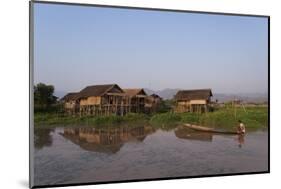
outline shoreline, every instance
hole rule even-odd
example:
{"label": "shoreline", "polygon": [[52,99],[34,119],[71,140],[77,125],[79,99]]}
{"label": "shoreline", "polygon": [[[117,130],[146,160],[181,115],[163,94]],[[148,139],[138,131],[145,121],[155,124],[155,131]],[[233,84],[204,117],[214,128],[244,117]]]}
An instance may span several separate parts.
{"label": "shoreline", "polygon": [[210,127],[228,129],[235,128],[239,119],[240,119],[245,123],[246,127],[251,129],[268,128],[268,115],[267,108],[261,107],[250,108],[248,108],[247,112],[240,108],[236,110],[236,118],[234,115],[232,110],[226,108],[222,108],[215,111],[202,114],[190,113],[175,113],[171,112],[150,114],[132,113],[122,116],[110,115],[112,116],[75,116],[63,115],[54,113],[35,113],[34,118],[34,128],[44,127],[49,128],[58,127],[56,126],[65,127],[81,126],[102,127],[115,127],[119,125],[125,125],[132,126],[142,124],[147,124],[151,125],[156,128],[164,126],[168,128],[177,125],[187,123],[200,125]]}

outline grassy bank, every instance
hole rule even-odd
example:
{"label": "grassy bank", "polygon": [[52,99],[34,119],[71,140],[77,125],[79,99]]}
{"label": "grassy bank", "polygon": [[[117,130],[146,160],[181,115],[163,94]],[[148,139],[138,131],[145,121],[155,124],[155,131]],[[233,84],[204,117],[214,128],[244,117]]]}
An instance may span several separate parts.
{"label": "grassy bank", "polygon": [[247,107],[246,111],[242,108],[238,108],[235,110],[232,108],[221,108],[213,112],[206,113],[202,114],[192,113],[174,113],[170,112],[164,113],[157,113],[152,115],[138,114],[128,114],[125,116],[98,116],[100,117],[85,116],[81,117],[77,116],[64,116],[54,113],[35,113],[35,117],[34,119],[36,127],[45,126],[51,127],[53,126],[86,125],[101,126],[129,124],[134,125],[138,123],[149,124],[157,128],[170,129],[179,124],[184,123],[189,123],[213,127],[220,128],[232,128],[236,126],[239,119],[243,121],[247,128],[263,128],[267,127],[268,121],[268,116],[267,107]]}
{"label": "grassy bank", "polygon": [[234,127],[238,124],[238,120],[242,120],[245,124],[247,128],[266,128],[268,125],[268,114],[267,107],[251,107],[245,109],[241,108],[237,108],[235,113],[235,110],[230,108],[222,108],[213,112],[203,114],[189,113],[178,113],[180,114],[173,113],[169,113],[157,114],[151,117],[150,123],[154,125],[168,124],[172,123],[177,124],[184,123],[188,123],[206,126],[218,128],[227,128],[229,129]]}
{"label": "grassy bank", "polygon": [[131,113],[124,116],[95,116],[97,117],[89,116],[75,116],[65,115],[54,113],[35,113],[34,117],[34,121],[35,127],[46,127],[67,126],[77,126],[77,125],[81,126],[85,125],[98,126],[109,126],[116,125],[125,124],[147,123],[149,120],[149,116],[148,116],[144,114],[135,114]]}

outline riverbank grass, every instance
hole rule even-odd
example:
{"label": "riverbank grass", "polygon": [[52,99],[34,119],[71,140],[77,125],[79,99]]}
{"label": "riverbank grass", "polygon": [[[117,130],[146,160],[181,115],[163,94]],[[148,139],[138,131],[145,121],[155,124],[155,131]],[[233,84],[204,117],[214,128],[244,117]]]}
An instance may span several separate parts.
{"label": "riverbank grass", "polygon": [[110,126],[124,124],[128,124],[143,123],[147,123],[150,117],[144,114],[137,114],[131,113],[124,116],[118,116],[114,115],[106,116],[77,116],[65,115],[54,113],[35,113],[34,120],[35,127],[46,127],[67,126],[84,126],[82,125],[89,126]]}
{"label": "riverbank grass", "polygon": [[130,113],[124,116],[94,116],[75,116],[65,115],[53,113],[35,113],[34,120],[35,126],[38,127],[43,126],[47,127],[77,125],[81,126],[82,125],[99,126],[118,125],[123,124],[134,125],[138,123],[149,124],[155,127],[165,127],[170,128],[179,124],[188,123],[217,128],[226,128],[230,129],[236,126],[239,119],[245,124],[247,128],[266,128],[268,125],[268,112],[267,107],[250,107],[245,109],[243,108],[236,108],[235,110],[230,108],[221,108],[215,111],[201,114],[195,113],[175,113],[171,112],[161,113],[156,113],[151,115]]}

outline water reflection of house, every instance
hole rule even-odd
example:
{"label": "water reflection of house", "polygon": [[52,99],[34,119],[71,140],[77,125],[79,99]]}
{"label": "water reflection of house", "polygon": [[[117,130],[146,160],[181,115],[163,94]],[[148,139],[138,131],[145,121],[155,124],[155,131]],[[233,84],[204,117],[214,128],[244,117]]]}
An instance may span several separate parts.
{"label": "water reflection of house", "polygon": [[158,110],[160,107],[161,101],[162,103],[162,99],[159,95],[155,94],[153,94],[151,95],[146,97],[145,102],[145,106],[146,112],[148,112],[149,113],[158,111]]}
{"label": "water reflection of house", "polygon": [[194,131],[190,129],[182,127],[178,127],[178,128],[174,130],[175,134],[178,138],[190,140],[195,140],[211,142],[213,138],[213,134],[211,133],[206,132],[202,132]]}
{"label": "water reflection of house", "polygon": [[132,141],[140,142],[144,140],[146,136],[155,131],[151,127],[141,126],[142,127],[129,128],[131,127],[126,127],[110,129],[106,129],[84,128],[65,128],[63,133],[61,135],[79,146],[85,150],[98,152],[109,153],[115,153],[119,151],[125,142]]}
{"label": "water reflection of house", "polygon": [[76,128],[78,129],[70,128],[66,128],[62,134],[65,138],[69,140],[83,149],[89,151],[100,152],[105,153],[109,153],[109,154],[118,152],[122,146],[123,144],[120,139],[120,138],[115,135],[108,136],[103,133],[103,134],[98,132],[100,131],[96,131],[93,129],[87,128]]}
{"label": "water reflection of house", "polygon": [[128,97],[129,97],[130,101],[130,111],[134,113],[143,113],[145,109],[144,110],[145,104],[145,99],[147,96],[147,95],[144,90],[140,88],[141,89],[123,89],[123,90]]}
{"label": "water reflection of house", "polygon": [[201,89],[197,90],[179,90],[175,96],[176,105],[174,111],[177,112],[205,112],[209,111],[209,105],[211,101],[212,93],[211,89]]}

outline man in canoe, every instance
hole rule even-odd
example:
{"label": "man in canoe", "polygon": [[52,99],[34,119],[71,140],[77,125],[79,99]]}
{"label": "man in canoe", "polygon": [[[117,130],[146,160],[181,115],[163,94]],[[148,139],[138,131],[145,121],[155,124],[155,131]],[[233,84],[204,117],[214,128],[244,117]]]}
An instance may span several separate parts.
{"label": "man in canoe", "polygon": [[237,128],[237,133],[240,134],[245,134],[246,131],[245,126],[241,120],[238,120],[239,124]]}

